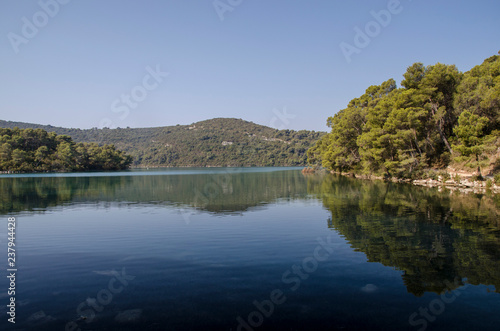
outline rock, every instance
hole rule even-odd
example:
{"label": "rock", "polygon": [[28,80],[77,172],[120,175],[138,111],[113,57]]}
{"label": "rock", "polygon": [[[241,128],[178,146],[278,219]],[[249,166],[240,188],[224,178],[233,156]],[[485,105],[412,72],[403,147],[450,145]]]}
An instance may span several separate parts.
{"label": "rock", "polygon": [[142,314],[142,309],[131,309],[133,310],[128,310],[121,312],[115,317],[115,321],[121,323],[130,323],[137,322],[140,318]]}
{"label": "rock", "polygon": [[466,180],[461,182],[464,186],[468,187],[472,187],[475,185],[467,180]]}
{"label": "rock", "polygon": [[302,169],[302,173],[314,173],[315,171],[314,169],[309,167],[306,167]]}
{"label": "rock", "polygon": [[45,315],[47,314],[43,311],[39,311],[35,313],[28,317],[27,322],[33,325],[38,325],[43,324],[57,320],[53,316],[49,315]]}
{"label": "rock", "polygon": [[376,285],[372,284],[369,284],[365,285],[365,286],[361,288],[361,291],[365,293],[372,293],[378,290],[378,287]]}

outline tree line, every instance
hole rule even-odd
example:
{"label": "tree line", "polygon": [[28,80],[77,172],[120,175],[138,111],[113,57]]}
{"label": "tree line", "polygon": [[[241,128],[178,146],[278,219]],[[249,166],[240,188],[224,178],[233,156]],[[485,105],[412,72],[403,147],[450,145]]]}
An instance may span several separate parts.
{"label": "tree line", "polygon": [[[465,73],[460,72],[455,65],[438,64],[427,66],[417,62],[408,68],[401,83],[402,87],[398,88],[393,78],[377,86],[370,86],[363,95],[350,101],[347,107],[327,119],[327,125],[331,128],[331,132],[324,136],[308,151],[308,163],[316,165],[320,165],[330,170],[378,174],[394,177],[405,178],[419,177],[427,168],[443,168],[453,163],[462,164],[476,168],[489,165],[494,161],[496,151],[500,144],[500,56],[494,55]],[[496,169],[500,168],[496,160]]]}
{"label": "tree line", "polygon": [[0,128],[0,171],[19,172],[57,172],[111,170],[120,170],[128,168],[132,162],[132,157],[117,149],[112,145],[99,146],[95,143],[75,143],[68,135],[58,135],[53,132],[49,133],[42,129],[20,129],[16,127],[12,129],[6,128]]}
{"label": "tree line", "polygon": [[100,145],[107,144],[112,144],[133,157],[132,166],[141,167],[204,167],[243,166],[305,166],[307,162],[307,150],[325,133],[305,130],[280,130],[235,118],[217,118],[186,125],[181,125],[147,128],[134,128],[72,129],[18,122],[0,121],[0,127],[41,128],[47,131],[70,136],[76,142],[96,143]]}

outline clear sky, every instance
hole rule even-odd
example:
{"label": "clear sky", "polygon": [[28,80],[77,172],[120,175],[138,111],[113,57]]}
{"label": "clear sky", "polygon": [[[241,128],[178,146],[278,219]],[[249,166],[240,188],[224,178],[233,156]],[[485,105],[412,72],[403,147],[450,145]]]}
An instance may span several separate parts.
{"label": "clear sky", "polygon": [[[185,124],[216,117],[236,117],[277,128],[327,130],[326,119],[345,107],[350,100],[361,95],[367,87],[393,78],[399,83],[406,68],[415,62],[456,64],[459,70],[466,71],[500,50],[500,0],[461,1],[457,0],[374,0],[370,1],[324,0],[104,0],[0,0],[0,119],[79,128],[103,127],[146,127]],[[378,22],[372,13],[379,13]]]}

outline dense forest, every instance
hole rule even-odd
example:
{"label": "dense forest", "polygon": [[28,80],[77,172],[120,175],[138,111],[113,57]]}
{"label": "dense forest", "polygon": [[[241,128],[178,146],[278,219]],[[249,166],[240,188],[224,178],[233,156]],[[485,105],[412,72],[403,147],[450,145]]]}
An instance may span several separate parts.
{"label": "dense forest", "polygon": [[68,135],[58,135],[53,132],[49,133],[42,129],[21,129],[17,128],[11,129],[0,128],[0,171],[25,172],[83,171],[102,170],[119,170],[128,168],[133,159],[121,151],[116,150],[113,145],[98,146],[94,143],[75,143]]}
{"label": "dense forest", "polygon": [[86,130],[61,128],[57,127],[17,122],[0,121],[0,127],[38,128],[70,136],[77,142],[95,143],[99,145],[112,144],[133,157],[133,166],[167,166],[171,167],[188,166],[208,167],[213,166],[302,166],[307,164],[307,150],[325,133],[310,131],[278,130],[239,119],[225,118],[217,118],[192,124],[150,128],[123,128],[111,129],[107,128],[99,129],[95,128]]}
{"label": "dense forest", "polygon": [[455,65],[438,64],[427,66],[417,62],[408,68],[401,83],[402,87],[398,88],[393,78],[377,86],[370,86],[363,95],[350,101],[347,107],[328,119],[326,124],[331,128],[331,132],[323,137],[308,152],[308,160],[310,164],[322,166],[330,170],[382,175],[401,178],[413,178],[422,176],[426,169],[441,169],[451,165],[458,167],[462,166],[471,170],[487,167],[490,172],[498,172],[500,168],[498,151],[500,146],[500,56],[494,55],[465,73],[460,72]]}

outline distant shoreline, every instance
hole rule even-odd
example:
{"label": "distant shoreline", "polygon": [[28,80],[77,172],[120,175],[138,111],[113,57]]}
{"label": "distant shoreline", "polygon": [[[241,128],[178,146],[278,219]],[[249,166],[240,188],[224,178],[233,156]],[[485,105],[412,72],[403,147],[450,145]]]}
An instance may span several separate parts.
{"label": "distant shoreline", "polygon": [[285,165],[283,166],[232,166],[229,165],[227,166],[162,166],[154,165],[152,166],[145,166],[131,167],[127,169],[117,170],[101,170],[79,171],[46,171],[32,172],[10,171],[0,171],[0,175],[5,174],[63,174],[76,173],[81,174],[90,173],[113,173],[131,171],[138,170],[159,169],[163,168],[168,169],[192,169],[196,168],[201,169],[208,168],[206,169],[213,168],[219,169],[224,168],[297,168],[299,171],[303,166],[292,165],[290,166]]}

